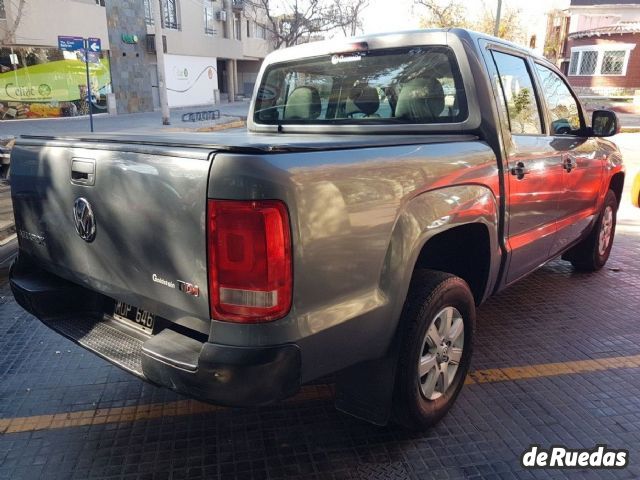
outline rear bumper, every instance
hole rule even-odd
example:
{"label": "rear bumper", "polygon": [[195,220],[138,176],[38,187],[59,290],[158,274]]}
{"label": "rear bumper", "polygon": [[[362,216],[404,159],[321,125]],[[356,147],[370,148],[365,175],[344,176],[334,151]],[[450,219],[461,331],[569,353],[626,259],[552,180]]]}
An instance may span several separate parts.
{"label": "rear bumper", "polygon": [[105,317],[105,306],[112,300],[32,266],[21,265],[20,260],[11,268],[10,283],[15,299],[21,306],[51,328],[85,348],[143,379],[193,397],[218,404],[230,406],[248,406],[269,404],[295,394],[300,388],[301,357],[299,346],[292,344],[263,347],[242,347],[217,344],[200,340],[185,333],[168,327],[152,336],[141,334]]}

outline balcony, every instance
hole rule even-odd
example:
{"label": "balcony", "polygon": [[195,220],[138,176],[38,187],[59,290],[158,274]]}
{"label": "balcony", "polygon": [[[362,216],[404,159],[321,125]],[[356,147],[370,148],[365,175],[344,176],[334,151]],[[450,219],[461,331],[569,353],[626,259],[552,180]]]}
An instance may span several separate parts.
{"label": "balcony", "polygon": [[244,11],[245,7],[245,1],[243,0],[231,0],[232,2],[232,9],[233,11],[237,11],[239,12]]}

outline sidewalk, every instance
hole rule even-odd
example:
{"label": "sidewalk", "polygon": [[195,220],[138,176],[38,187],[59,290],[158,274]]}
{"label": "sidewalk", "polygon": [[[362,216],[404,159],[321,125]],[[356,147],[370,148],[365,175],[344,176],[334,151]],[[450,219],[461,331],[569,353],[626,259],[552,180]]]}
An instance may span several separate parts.
{"label": "sidewalk", "polygon": [[[170,118],[171,126],[162,126],[161,111],[132,114],[113,115],[101,114],[94,116],[94,132],[117,132],[121,131],[132,132],[156,131],[163,129],[176,131],[176,129],[195,130],[202,128],[246,119],[250,102],[246,101],[214,105],[206,105],[172,109]],[[0,121],[0,136],[32,134],[50,135],[54,134],[83,133],[90,131],[88,116],[77,117],[23,120],[8,120]],[[181,117],[186,113],[203,111],[220,110],[221,118],[215,121],[183,122]]]}

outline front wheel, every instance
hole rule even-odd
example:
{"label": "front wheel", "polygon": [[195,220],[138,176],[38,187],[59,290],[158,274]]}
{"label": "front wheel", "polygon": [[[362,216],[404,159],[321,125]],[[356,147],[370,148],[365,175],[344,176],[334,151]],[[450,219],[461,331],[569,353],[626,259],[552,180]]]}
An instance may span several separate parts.
{"label": "front wheel", "polygon": [[613,191],[608,190],[602,209],[594,227],[590,235],[564,255],[563,257],[571,262],[576,270],[591,272],[601,269],[606,263],[609,258],[615,234],[616,220],[618,205],[617,197]]}
{"label": "front wheel", "polygon": [[475,306],[473,296],[465,281],[451,274],[429,270],[415,271],[401,319],[401,341],[394,397],[394,420],[410,429],[425,428],[436,423],[448,412],[458,395],[470,366],[475,320]]}

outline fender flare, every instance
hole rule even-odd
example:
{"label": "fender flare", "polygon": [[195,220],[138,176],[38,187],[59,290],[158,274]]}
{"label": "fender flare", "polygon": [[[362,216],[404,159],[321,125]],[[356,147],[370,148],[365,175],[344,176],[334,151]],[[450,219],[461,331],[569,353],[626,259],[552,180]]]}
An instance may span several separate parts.
{"label": "fender flare", "polygon": [[380,358],[359,363],[340,372],[337,377],[336,408],[344,412],[379,425],[384,425],[388,422],[393,398],[395,373],[399,343],[398,330],[401,314],[417,260],[424,246],[437,235],[458,227],[471,224],[480,224],[486,226],[489,234],[492,259],[483,299],[492,291],[499,274],[502,253],[498,242],[498,229],[500,218],[498,201],[489,187],[476,184],[450,186],[425,192],[411,198],[400,211],[393,228],[381,273],[379,287],[389,301],[390,321],[386,324],[384,333],[389,340],[385,355]]}

